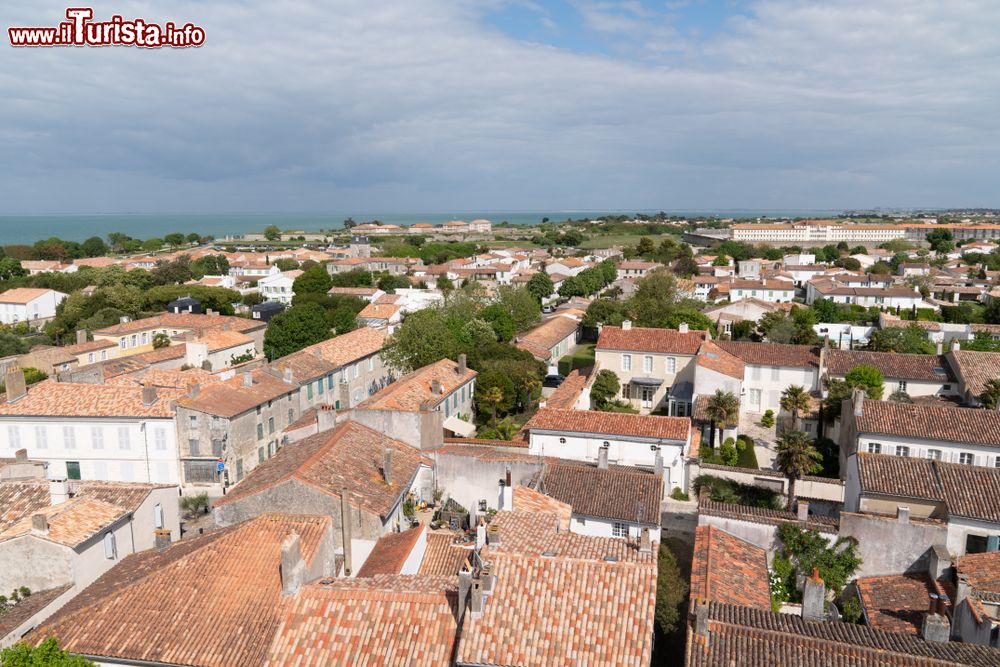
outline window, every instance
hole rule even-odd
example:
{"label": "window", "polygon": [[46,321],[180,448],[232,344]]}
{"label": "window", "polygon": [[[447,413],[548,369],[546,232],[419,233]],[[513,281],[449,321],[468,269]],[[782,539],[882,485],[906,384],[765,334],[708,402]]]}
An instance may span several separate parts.
{"label": "window", "polygon": [[258,463],[263,463],[265,459],[265,452],[264,447],[259,447],[258,450]]}
{"label": "window", "polygon": [[111,531],[105,534],[103,542],[104,544],[104,550],[106,559],[115,559],[117,554],[116,549],[116,543],[114,534]]}
{"label": "window", "polygon": [[[313,398],[313,387],[312,383],[308,383],[306,387],[307,391],[307,400],[312,400]],[[260,409],[258,406],[258,414],[260,413]]]}
{"label": "window", "polygon": [[630,354],[623,354],[621,360],[621,366],[623,371],[631,371],[631,366],[632,358]]}
{"label": "window", "polygon": [[268,422],[268,433],[272,435],[275,431],[275,422],[274,417],[269,417]]}
{"label": "window", "polygon": [[101,359],[103,360],[107,360],[108,356],[107,355],[107,350],[102,350],[101,353]]}
{"label": "window", "polygon": [[119,340],[119,346],[122,350],[126,348],[126,340],[127,339],[123,338]]}
{"label": "window", "polygon": [[927,452],[927,458],[933,460],[942,460],[942,451],[938,449],[928,449]]}
{"label": "window", "polygon": [[118,445],[120,450],[129,450],[130,448],[129,432],[127,427],[118,427]]}
{"label": "window", "polygon": [[257,439],[259,440],[263,439],[264,435],[264,427],[262,423],[258,423],[257,426]]}
{"label": "window", "polygon": [[333,389],[334,383],[334,376],[335,375],[331,374],[327,376],[327,388],[331,390]]}
{"label": "window", "polygon": [[287,418],[288,424],[291,424],[294,420],[294,411],[293,409],[289,409],[287,413]]}
{"label": "window", "polygon": [[643,361],[643,371],[646,373],[651,373],[653,369],[653,357],[650,355],[645,355]]}
{"label": "window", "polygon": [[217,481],[216,465],[215,461],[200,460],[192,461],[188,460],[183,462],[184,468],[184,477],[187,482],[192,483],[213,483]]}
{"label": "window", "polygon": [[148,333],[143,332],[141,336],[141,341],[143,345],[147,344],[148,342]]}
{"label": "window", "polygon": [[360,362],[353,365],[353,378],[356,379],[359,377],[360,373]]}
{"label": "window", "polygon": [[757,381],[761,380],[761,367],[757,366],[751,366],[751,379]]}
{"label": "window", "polygon": [[163,508],[159,503],[154,506],[154,527],[161,530],[164,526]]}
{"label": "window", "polygon": [[1000,456],[994,458],[994,467],[996,468],[1000,468]]}
{"label": "window", "polygon": [[975,461],[974,454],[962,452],[959,456],[959,463],[965,465],[973,465]]}
{"label": "window", "polygon": [[163,428],[153,428],[154,448],[158,451],[164,451],[167,449],[166,436],[166,430]]}
{"label": "window", "polygon": [[628,524],[621,522],[614,522],[612,528],[612,533],[614,537],[628,537]]}
{"label": "window", "polygon": [[903,380],[899,380],[897,384],[897,391],[904,392],[908,391],[907,390],[907,381]]}
{"label": "window", "polygon": [[95,357],[94,353],[88,353],[87,360],[88,358],[88,363],[94,363],[95,361]]}
{"label": "window", "polygon": [[80,462],[76,461],[66,461],[67,478],[71,480],[81,480],[81,475]]}
{"label": "window", "polygon": [[374,369],[374,358],[373,356],[368,358],[368,371],[373,373]]}
{"label": "window", "polygon": [[133,348],[137,346],[137,335],[132,335],[130,338],[130,344]]}
{"label": "window", "polygon": [[35,428],[35,432],[36,446],[41,449],[47,449],[47,430],[45,426],[37,425]]}
{"label": "window", "polygon": [[195,439],[189,439],[188,447],[190,455],[195,457],[200,456],[200,444],[199,440]]}
{"label": "window", "polygon": [[91,437],[93,449],[98,450],[104,449],[104,443],[103,428],[98,426],[93,426],[91,429]]}
{"label": "window", "polygon": [[8,438],[10,445],[11,449],[16,449],[20,447],[20,435],[19,426],[11,424],[7,426]]}
{"label": "window", "polygon": [[242,480],[244,475],[243,468],[243,464],[241,459],[236,460],[236,473],[237,481]]}
{"label": "window", "polygon": [[193,415],[189,416],[189,426],[192,428],[197,428],[198,426],[198,418],[196,415]]}
{"label": "window", "polygon": [[63,435],[64,447],[67,449],[75,449],[75,431],[74,427],[70,426],[63,426]]}
{"label": "window", "polygon": [[323,396],[325,391],[325,387],[323,382],[321,378],[317,383],[317,388],[319,396]]}
{"label": "window", "polygon": [[882,452],[882,448],[881,443],[874,442],[870,442],[867,446],[868,453],[880,454]]}
{"label": "window", "polygon": [[909,446],[897,445],[895,451],[896,456],[908,457],[910,454],[910,450]]}
{"label": "window", "polygon": [[211,441],[212,451],[212,455],[217,458],[221,458],[223,453],[223,441],[220,439],[214,439]]}

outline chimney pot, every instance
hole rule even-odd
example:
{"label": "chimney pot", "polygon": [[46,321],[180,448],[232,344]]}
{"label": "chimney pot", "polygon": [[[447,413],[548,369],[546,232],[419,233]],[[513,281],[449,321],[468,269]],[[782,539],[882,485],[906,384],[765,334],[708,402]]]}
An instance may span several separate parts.
{"label": "chimney pot", "polygon": [[604,470],[608,469],[608,459],[609,447],[603,445],[599,447],[598,456],[598,461],[597,465],[598,469]]}

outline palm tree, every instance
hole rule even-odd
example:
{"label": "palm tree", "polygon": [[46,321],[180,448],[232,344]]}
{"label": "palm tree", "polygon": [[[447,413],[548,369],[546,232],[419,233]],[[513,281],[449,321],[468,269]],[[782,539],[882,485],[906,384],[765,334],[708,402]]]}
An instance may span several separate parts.
{"label": "palm tree", "polygon": [[794,430],[785,433],[777,442],[775,462],[777,468],[789,481],[787,508],[791,512],[795,499],[795,488],[797,480],[812,471],[822,458],[821,454],[817,451],[808,435],[801,431]]}
{"label": "palm tree", "polygon": [[978,399],[982,406],[987,409],[996,410],[1000,401],[1000,379],[994,379],[986,382],[984,390],[980,395]]}
{"label": "palm tree", "polygon": [[496,429],[497,417],[497,407],[504,399],[504,395],[502,389],[498,386],[493,386],[488,389],[485,396],[486,401],[492,405],[492,423],[494,430]]}
{"label": "palm tree", "polygon": [[780,403],[780,408],[792,414],[793,420],[793,428],[799,431],[799,418],[801,413],[808,411],[811,405],[811,398],[809,394],[803,386],[795,385],[791,385],[782,392]]}
{"label": "palm tree", "polygon": [[739,401],[733,393],[719,389],[706,401],[705,413],[711,422],[710,445],[714,450],[716,433],[716,425],[720,423],[724,426],[738,420],[739,410]]}

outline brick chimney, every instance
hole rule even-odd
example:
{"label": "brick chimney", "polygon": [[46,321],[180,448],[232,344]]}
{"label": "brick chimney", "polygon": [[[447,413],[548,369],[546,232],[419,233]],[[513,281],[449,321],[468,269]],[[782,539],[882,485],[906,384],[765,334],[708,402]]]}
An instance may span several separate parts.
{"label": "brick chimney", "polygon": [[386,484],[390,486],[392,485],[392,462],[393,450],[387,447],[383,449],[382,475]]}
{"label": "brick chimney", "polygon": [[88,342],[88,331],[85,329],[81,329],[76,331],[76,344],[82,344]]}
{"label": "brick chimney", "polygon": [[31,519],[31,528],[33,533],[40,535],[47,535],[49,530],[47,518],[45,514],[38,513],[33,515]]}
{"label": "brick chimney", "polygon": [[282,588],[282,596],[292,596],[297,594],[303,583],[306,572],[306,567],[301,555],[300,537],[298,533],[293,532],[286,537],[281,546],[280,565],[279,570]]}
{"label": "brick chimney", "polygon": [[154,548],[158,550],[163,549],[170,546],[172,541],[171,538],[171,531],[168,529],[161,529],[154,529]]}
{"label": "brick chimney", "polygon": [[7,403],[13,403],[27,395],[27,388],[23,370],[18,368],[14,368],[7,371],[5,378]]}
{"label": "brick chimney", "polygon": [[819,575],[818,569],[814,567],[812,575],[806,578],[803,591],[802,618],[805,620],[817,621],[826,619],[825,608],[825,599],[826,591],[825,584]]}
{"label": "brick chimney", "polygon": [[153,405],[157,399],[157,388],[154,386],[142,386],[142,399],[143,405],[147,407]]}

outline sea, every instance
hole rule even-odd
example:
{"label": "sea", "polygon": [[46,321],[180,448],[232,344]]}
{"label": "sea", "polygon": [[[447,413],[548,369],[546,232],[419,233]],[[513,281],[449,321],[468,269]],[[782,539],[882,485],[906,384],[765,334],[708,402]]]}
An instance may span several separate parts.
{"label": "sea", "polygon": [[218,238],[261,232],[271,224],[283,229],[307,232],[342,228],[344,219],[351,218],[359,223],[377,220],[387,224],[409,225],[420,222],[441,223],[453,220],[487,219],[496,224],[507,222],[517,225],[539,224],[545,218],[554,221],[612,215],[656,214],[659,210],[669,214],[690,217],[717,217],[738,219],[797,217],[829,217],[839,214],[834,210],[679,210],[659,209],[655,210],[628,210],[485,211],[419,212],[382,212],[308,213],[151,214],[0,215],[0,245],[32,244],[38,240],[53,237],[78,241],[94,236],[106,237],[109,233],[120,232],[139,239],[158,237],[175,232],[212,235]]}

